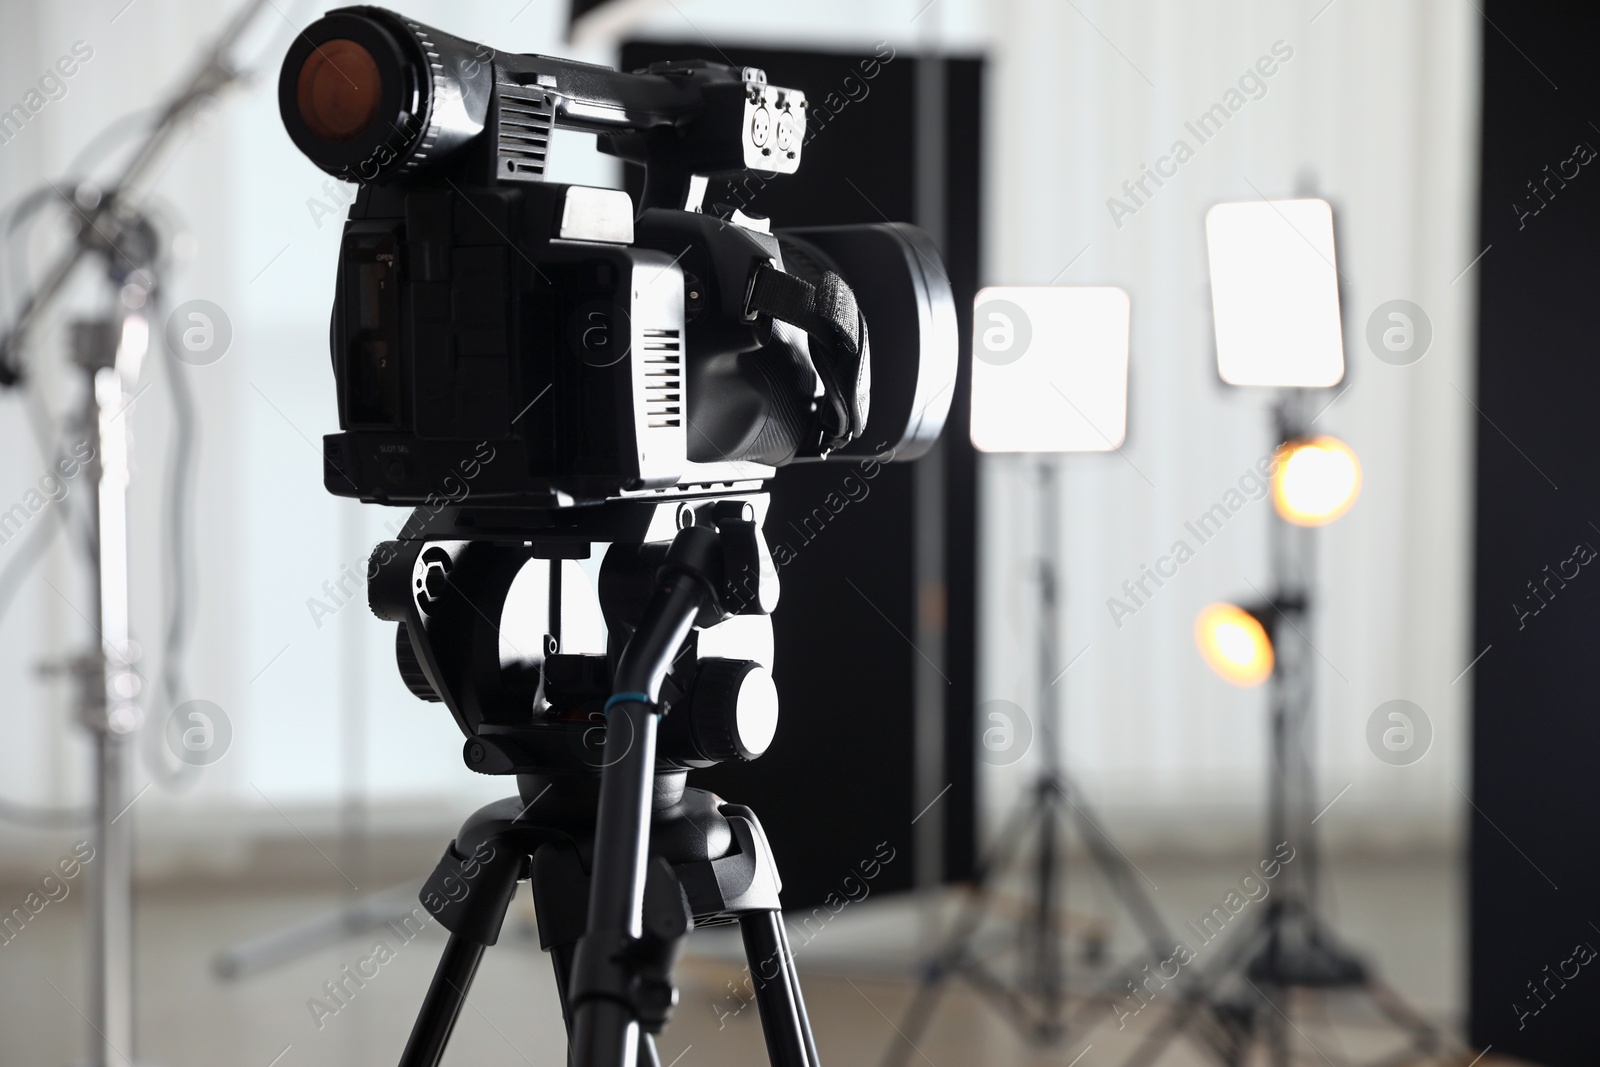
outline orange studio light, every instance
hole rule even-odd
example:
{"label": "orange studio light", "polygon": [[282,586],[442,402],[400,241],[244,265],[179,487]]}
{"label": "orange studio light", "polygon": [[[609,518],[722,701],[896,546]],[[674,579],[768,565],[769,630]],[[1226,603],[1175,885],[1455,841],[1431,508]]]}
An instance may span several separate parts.
{"label": "orange studio light", "polygon": [[1234,685],[1249,687],[1258,685],[1271,675],[1275,662],[1274,650],[1268,631],[1257,614],[1233,604],[1214,603],[1205,607],[1196,618],[1195,631],[1197,645],[1208,666],[1221,677]]}
{"label": "orange studio light", "polygon": [[1347,512],[1359,495],[1362,477],[1360,464],[1355,454],[1346,443],[1331,435],[1289,441],[1279,449],[1273,481],[1274,504],[1279,515],[1292,524],[1303,526],[1319,526],[1332,522]]}

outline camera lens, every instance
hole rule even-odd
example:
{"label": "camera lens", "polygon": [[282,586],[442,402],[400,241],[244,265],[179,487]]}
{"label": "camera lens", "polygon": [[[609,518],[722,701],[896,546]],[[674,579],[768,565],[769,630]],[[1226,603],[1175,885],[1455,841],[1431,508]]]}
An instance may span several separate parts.
{"label": "camera lens", "polygon": [[378,65],[369,51],[356,41],[334,38],[313,49],[302,64],[297,81],[297,103],[300,116],[311,133],[323,141],[344,142],[357,137],[371,125],[380,108],[383,84]]}
{"label": "camera lens", "polygon": [[441,163],[483,133],[494,85],[493,51],[377,8],[363,7],[335,10],[307,26],[291,43],[279,74],[279,106],[286,130],[297,147],[316,165],[346,182],[383,183],[417,169]]}

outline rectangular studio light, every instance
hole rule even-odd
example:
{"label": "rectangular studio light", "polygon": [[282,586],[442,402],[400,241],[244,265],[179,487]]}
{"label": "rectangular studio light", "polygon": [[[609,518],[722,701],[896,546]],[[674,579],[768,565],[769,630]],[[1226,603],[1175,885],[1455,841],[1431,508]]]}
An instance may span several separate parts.
{"label": "rectangular studio light", "polygon": [[1221,378],[1231,385],[1321,387],[1338,384],[1345,370],[1331,206],[1321,198],[1217,204],[1206,215],[1206,230],[1218,366]]}
{"label": "rectangular studio light", "polygon": [[975,448],[985,452],[1087,452],[1116,450],[1126,438],[1130,303],[1127,293],[1117,287],[986,287],[975,297],[970,438]]}

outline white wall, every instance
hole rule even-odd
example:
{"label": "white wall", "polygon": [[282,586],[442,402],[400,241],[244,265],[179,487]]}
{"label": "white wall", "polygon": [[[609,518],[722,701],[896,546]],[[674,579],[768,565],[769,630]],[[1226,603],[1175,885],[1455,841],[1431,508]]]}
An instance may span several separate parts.
{"label": "white wall", "polygon": [[[1451,684],[1472,658],[1468,601],[1472,408],[1472,273],[1452,283],[1475,255],[1478,15],[1455,1],[1396,5],[1374,0],[1296,3],[1060,4],[1050,0],[1001,0],[994,26],[1029,26],[1029,32],[994,34],[986,276],[994,284],[1120,284],[1132,294],[1132,399],[1125,455],[1063,457],[1066,634],[1061,663],[1089,648],[1063,680],[1070,758],[1090,796],[1115,809],[1131,838],[1205,844],[1250,825],[1263,793],[1265,694],[1235,690],[1209,675],[1193,649],[1191,622],[1201,605],[1266,587],[1265,538],[1271,503],[1251,503],[1132,618],[1115,626],[1105,601],[1169,547],[1270,445],[1265,390],[1225,390],[1214,375],[1203,214],[1213,202],[1293,195],[1310,185],[1336,205],[1350,387],[1316,426],[1345,438],[1363,459],[1366,485],[1358,505],[1319,538],[1324,610],[1311,637],[1331,665],[1317,660],[1322,793],[1329,799],[1354,784],[1319,825],[1336,837],[1392,841],[1452,838],[1465,768],[1467,682]],[[1036,707],[1030,637],[1035,621],[1024,561],[1034,548],[1031,482],[1025,465],[996,459],[984,465],[984,695]],[[1366,719],[1379,703],[1401,696],[1422,705],[1436,729],[1433,751],[1409,768],[1381,764],[1365,746]],[[1380,363],[1363,340],[1370,311],[1394,297],[1421,304],[1434,324],[1432,351],[1409,368]],[[1279,40],[1294,54],[1207,144],[1184,129]],[[1105,202],[1182,137],[1196,152],[1133,216],[1114,222]],[[1017,775],[990,778],[990,801],[1015,793]]]}
{"label": "white wall", "polygon": [[[167,304],[204,297],[225,309],[235,335],[227,356],[209,367],[177,367],[196,392],[201,411],[196,528],[198,599],[187,698],[208,699],[223,708],[236,731],[230,754],[181,793],[155,789],[140,800],[137,815],[156,862],[176,848],[191,858],[216,858],[213,830],[230,830],[240,814],[263,833],[290,833],[275,804],[308,830],[328,827],[334,802],[349,788],[369,797],[374,825],[452,827],[478,803],[509,792],[507,783],[471,775],[460,762],[460,734],[442,707],[418,702],[401,686],[392,663],[393,628],[372,618],[359,591],[349,606],[317,622],[307,604],[348,567],[359,576],[372,546],[403,513],[333,498],[321,490],[320,436],[337,427],[327,345],[327,320],[343,207],[330,180],[295,151],[283,130],[276,104],[277,65],[294,29],[315,16],[313,4],[268,4],[240,52],[258,71],[250,83],[229,93],[178,141],[155,183],[155,201],[194,252],[167,277]],[[0,185],[5,201],[62,172],[77,148],[114,118],[161,101],[223,20],[218,5],[183,0],[0,7],[0,100],[18,101],[49,63],[80,39],[95,50],[61,98],[48,104],[0,153]],[[7,796],[40,804],[74,804],[86,797],[86,747],[72,723],[69,693],[31,670],[41,656],[90,636],[78,613],[88,602],[76,556],[58,548],[6,617],[0,649],[9,743],[0,754],[0,781]],[[156,383],[129,414],[139,455],[133,493],[135,630],[144,647],[143,675],[159,677],[164,597],[159,512],[171,409],[159,368],[145,378]],[[563,50],[564,4],[410,4],[407,13],[469,37],[545,51]],[[0,397],[0,497],[9,505],[42,473],[15,396]],[[61,371],[61,330],[52,328],[34,355],[58,408],[72,401]],[[566,172],[573,180],[608,181],[612,167],[583,145]],[[41,224],[40,252],[60,243],[61,224]],[[149,721],[164,721],[172,703],[151,694]],[[0,547],[0,566],[8,560],[16,542]],[[86,305],[98,290],[85,280]]]}
{"label": "white wall", "polygon": [[[1267,504],[1253,504],[1137,617],[1116,630],[1103,603],[1268,446],[1261,397],[1221,391],[1212,374],[1201,218],[1214,201],[1294,192],[1305,173],[1338,205],[1352,387],[1319,424],[1345,436],[1364,458],[1367,481],[1361,504],[1322,539],[1329,608],[1314,639],[1349,682],[1322,671],[1324,780],[1328,795],[1356,783],[1322,824],[1338,832],[1448,837],[1463,769],[1466,684],[1449,684],[1467,662],[1468,483],[1473,410],[1451,385],[1471,394],[1470,275],[1450,283],[1471,258],[1478,23],[1470,5],[1436,0],[1400,8],[1374,0],[1294,4],[922,0],[865,5],[834,0],[759,8],[732,0],[679,0],[655,5],[641,33],[823,47],[932,42],[992,56],[986,174],[987,282],[1122,284],[1133,296],[1133,406],[1127,456],[1065,459],[1066,658],[1093,643],[1061,685],[1070,708],[1069,753],[1090,794],[1127,827],[1239,836],[1253,827],[1263,763],[1260,700],[1216,683],[1197,662],[1188,633],[1195,608],[1260,580]],[[200,605],[188,694],[221,704],[237,730],[233,751],[185,794],[151,790],[138,812],[155,857],[215,855],[207,835],[242,814],[263,833],[285,831],[265,796],[306,827],[327,825],[343,788],[360,789],[377,803],[373,822],[444,828],[507,785],[465,772],[453,723],[402,689],[390,661],[391,631],[357,602],[316,626],[306,605],[348,563],[356,572],[391,515],[323,494],[315,442],[336,425],[325,337],[338,225],[315,217],[325,178],[290,146],[276,115],[276,64],[292,29],[269,9],[244,53],[264,58],[261,76],[211,111],[169,158],[157,187],[164,211],[192,237],[196,253],[169,277],[169,303],[204,296],[228,310],[234,348],[213,367],[183,368],[202,405],[198,519]],[[75,40],[89,41],[96,55],[12,143],[0,147],[0,192],[6,200],[53,174],[112,116],[159,100],[221,18],[215,5],[188,0],[100,0],[72,5],[14,4],[0,8],[0,104],[9,105]],[[82,798],[84,755],[62,687],[30,673],[39,656],[86,632],[66,599],[34,580],[0,630],[8,744],[0,752],[4,792],[44,804]],[[1032,691],[1031,488],[1018,464],[985,463],[983,698],[1038,705]],[[1104,204],[1280,38],[1295,54],[1255,100],[1120,229]],[[152,678],[159,665],[161,595],[158,506],[170,406],[159,383],[131,415],[141,454],[135,491],[138,624]],[[418,1],[406,13],[495,46],[571,54],[559,37],[560,3],[521,0],[465,5]],[[1371,708],[1395,695],[1417,700],[1434,719],[1436,748],[1416,767],[1387,768],[1366,751],[1362,730]],[[1395,296],[1421,303],[1435,325],[1433,351],[1408,369],[1379,364],[1361,340],[1369,309]],[[0,508],[17,498],[41,470],[14,396],[0,399]],[[74,603],[85,603],[75,560],[59,550],[42,571]],[[986,779],[984,801],[992,813],[1014,793],[1028,761]],[[365,736],[365,757],[349,765],[342,739],[351,727]],[[607,163],[574,158],[572,175],[603,181]],[[297,26],[311,19],[311,5],[279,6]],[[57,334],[35,356],[59,358]],[[598,44],[578,58],[609,59]]]}

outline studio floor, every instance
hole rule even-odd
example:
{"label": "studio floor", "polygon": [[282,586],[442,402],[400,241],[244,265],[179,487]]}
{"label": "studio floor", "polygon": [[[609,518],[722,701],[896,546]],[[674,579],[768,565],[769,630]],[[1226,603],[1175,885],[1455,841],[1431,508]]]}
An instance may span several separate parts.
{"label": "studio floor", "polygon": [[[397,1061],[444,939],[436,926],[395,947],[389,960],[362,966],[378,973],[338,1003],[323,988],[372,953],[377,933],[341,940],[258,974],[229,982],[214,977],[209,964],[217,949],[315,915],[338,902],[334,893],[164,882],[141,890],[138,916],[138,1064],[157,1066],[289,1067],[391,1065]],[[808,931],[791,918],[799,965],[823,1062],[834,1065],[876,1065],[897,1041],[904,1010],[915,991],[913,962],[927,946],[928,903],[902,898],[865,898]],[[1461,893],[1456,860],[1435,856],[1333,859],[1329,906],[1340,930],[1417,1009],[1456,1035],[1462,998]],[[44,912],[0,952],[0,1063],[40,1067],[82,1062],[85,1000],[80,893]],[[559,1067],[564,1061],[564,1039],[550,970],[533,939],[525,893],[519,897],[501,944],[487,954],[445,1062]],[[935,1066],[1053,1064],[1098,1067],[1119,1063],[1167,1007],[1158,1001],[1120,1026],[1109,1006],[1051,1048],[1030,1047],[988,1003],[966,988],[953,985],[905,1062]],[[738,940],[719,930],[695,934],[677,972],[681,997],[672,1025],[658,1044],[663,1065],[686,1067],[766,1062],[755,1007],[740,1010]],[[1292,1008],[1295,1061],[1340,1067],[1399,1047],[1369,1006],[1352,997],[1310,997]],[[1174,928],[1205,911],[1227,892],[1249,861],[1168,864],[1140,858],[1158,906]],[[1068,882],[1069,928],[1081,931],[1115,911],[1104,890],[1075,869]],[[1160,1062],[1164,1067],[1211,1062],[1181,1041]],[[1111,955],[1133,946],[1118,919]],[[1471,1049],[1452,1062],[1464,1065],[1483,1050]],[[1000,907],[1020,910],[1021,900],[1008,896]],[[1479,1064],[1506,1064],[1490,1050]],[[994,942],[1005,944],[1003,925],[994,926]]]}

